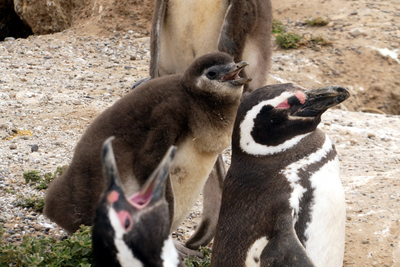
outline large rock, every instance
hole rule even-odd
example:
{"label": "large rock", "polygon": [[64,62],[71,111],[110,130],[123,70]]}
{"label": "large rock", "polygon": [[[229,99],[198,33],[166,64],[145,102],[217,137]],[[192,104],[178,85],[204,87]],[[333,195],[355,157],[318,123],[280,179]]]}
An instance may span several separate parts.
{"label": "large rock", "polygon": [[23,22],[15,13],[13,4],[13,0],[0,0],[0,41],[3,41],[7,37],[16,37],[14,38],[22,37],[26,37],[32,34],[30,27],[23,23]]}
{"label": "large rock", "polygon": [[22,0],[14,0],[14,8],[16,13],[26,24],[30,26],[34,34],[39,34],[39,35],[52,33],[61,31],[70,27],[72,22],[72,14],[73,5],[71,0],[28,0],[30,1]]}

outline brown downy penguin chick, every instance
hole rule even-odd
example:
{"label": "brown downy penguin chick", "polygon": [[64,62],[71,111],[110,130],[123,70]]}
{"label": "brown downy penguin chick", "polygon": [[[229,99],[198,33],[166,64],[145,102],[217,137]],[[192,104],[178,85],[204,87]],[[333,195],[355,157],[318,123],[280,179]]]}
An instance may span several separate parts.
{"label": "brown downy penguin chick", "polygon": [[102,150],[103,171],[106,187],[96,211],[94,222],[92,239],[94,259],[97,267],[112,267],[149,266],[160,267],[167,266],[171,267],[184,266],[179,260],[172,238],[169,234],[170,224],[168,213],[168,205],[165,199],[165,183],[177,147],[172,147],[168,150],[163,159],[139,191],[127,199],[120,181],[111,143],[113,137],[109,137],[104,143]]}
{"label": "brown downy penguin chick", "polygon": [[[271,50],[272,8],[270,0],[206,0],[198,1],[176,0],[157,0],[153,16],[150,41],[151,45],[150,77],[153,78],[183,72],[195,58],[210,52],[220,51],[230,54],[236,63],[246,59],[250,65],[241,73],[241,77],[252,77],[254,81],[244,86],[244,93],[250,92],[265,85],[270,67]],[[214,236],[219,210],[223,180],[226,173],[222,154],[218,159],[213,171],[203,191],[204,204],[201,222],[195,232],[186,242],[186,246],[192,249],[207,245]],[[133,88],[142,82],[146,82],[150,78],[145,78],[134,85]]]}
{"label": "brown downy penguin chick", "polygon": [[224,53],[210,53],[195,60],[184,73],[155,79],[144,84],[123,97],[97,117],[89,127],[76,146],[72,161],[65,173],[51,183],[46,196],[44,214],[71,233],[76,231],[81,224],[89,225],[93,223],[94,212],[104,187],[99,152],[104,141],[110,136],[115,136],[113,143],[116,160],[122,183],[127,194],[130,195],[139,190],[171,145],[178,146],[166,193],[170,211],[171,231],[175,230],[186,217],[196,201],[219,154],[229,145],[234,121],[242,93],[243,85],[251,80],[238,77],[239,72],[246,66],[247,62],[234,63],[232,57]]}
{"label": "brown downy penguin chick", "polygon": [[232,154],[231,165],[224,183],[221,208],[213,248],[211,266],[280,266],[303,267],[307,266],[334,267],[342,266],[344,253],[346,208],[344,194],[339,174],[339,162],[335,148],[327,135],[317,127],[321,120],[321,116],[327,109],[344,101],[349,97],[348,91],[340,86],[329,86],[321,89],[307,90],[293,84],[281,84],[263,87],[244,97],[238,110],[232,137]]}

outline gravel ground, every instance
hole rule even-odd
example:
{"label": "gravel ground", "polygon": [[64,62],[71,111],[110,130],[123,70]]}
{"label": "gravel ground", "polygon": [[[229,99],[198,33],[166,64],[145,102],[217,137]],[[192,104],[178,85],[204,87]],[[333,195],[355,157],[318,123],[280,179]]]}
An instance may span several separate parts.
{"label": "gravel ground", "polygon": [[[56,167],[69,164],[76,143],[91,121],[103,110],[129,91],[134,82],[147,75],[149,60],[149,38],[139,38],[132,32],[117,34],[112,38],[79,36],[71,31],[55,34],[0,42],[0,140],[0,223],[5,227],[4,242],[19,242],[24,234],[39,236],[48,235],[59,237],[66,233],[41,214],[15,205],[17,195],[31,196],[35,195],[44,196],[44,190],[38,192],[33,184],[26,184],[21,174],[28,170],[39,170],[43,173],[55,171]],[[347,228],[345,266],[400,266],[400,242],[397,235],[400,229],[400,197],[397,188],[400,184],[399,160],[400,123],[399,116],[371,114],[341,110],[345,107],[340,105],[339,109],[328,111],[324,117],[320,127],[329,134],[336,145],[341,157],[343,184],[346,192],[347,210]],[[189,218],[174,235],[184,241],[192,232],[199,220],[202,202],[200,198]],[[275,69],[279,71],[278,61],[273,61],[271,76],[276,75]],[[229,166],[229,150],[226,151],[226,159]],[[289,64],[302,64],[296,60]]]}

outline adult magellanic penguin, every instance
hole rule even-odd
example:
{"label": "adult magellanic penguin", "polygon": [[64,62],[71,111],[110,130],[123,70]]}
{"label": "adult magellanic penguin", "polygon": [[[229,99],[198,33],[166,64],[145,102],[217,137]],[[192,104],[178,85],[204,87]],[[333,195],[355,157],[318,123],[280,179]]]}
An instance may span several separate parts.
{"label": "adult magellanic penguin", "polygon": [[126,197],[119,177],[111,143],[112,137],[105,141],[102,150],[103,171],[106,187],[96,211],[93,228],[92,242],[95,262],[97,267],[142,267],[146,266],[163,267],[171,267],[184,266],[180,261],[169,231],[170,225],[168,214],[168,205],[165,199],[165,183],[177,147],[170,147],[163,159],[140,190],[130,197]]}
{"label": "adult magellanic penguin", "polygon": [[237,76],[247,64],[246,62],[234,63],[232,57],[224,53],[210,53],[195,60],[184,73],[154,79],[142,85],[123,97],[97,117],[84,134],[77,145],[69,168],[64,174],[52,182],[46,194],[44,214],[70,232],[76,231],[81,224],[89,225],[93,223],[94,212],[105,185],[102,177],[100,152],[103,142],[110,136],[115,136],[113,144],[116,161],[122,183],[128,195],[138,191],[156,167],[169,147],[173,145],[178,146],[166,193],[170,211],[171,231],[175,230],[186,217],[195,203],[218,156],[230,143],[234,120],[241,97],[243,86],[251,80]]}
{"label": "adult magellanic penguin", "polygon": [[232,155],[231,166],[226,177],[223,190],[221,209],[213,247],[212,266],[312,266],[325,267],[342,266],[344,253],[345,231],[345,198],[339,175],[339,162],[335,148],[328,136],[317,127],[321,120],[321,115],[329,108],[340,103],[349,97],[348,91],[342,87],[330,86],[314,90],[306,90],[293,84],[281,84],[263,87],[244,97],[237,114],[232,139]]}

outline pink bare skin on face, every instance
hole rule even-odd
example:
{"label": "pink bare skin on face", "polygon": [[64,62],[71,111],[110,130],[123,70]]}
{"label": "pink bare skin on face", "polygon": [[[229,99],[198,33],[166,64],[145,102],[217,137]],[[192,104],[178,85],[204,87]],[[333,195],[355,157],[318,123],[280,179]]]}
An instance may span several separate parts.
{"label": "pink bare skin on face", "polygon": [[[307,97],[306,96],[303,92],[300,91],[296,93],[295,96],[296,97],[298,98],[300,103],[303,104],[305,103]],[[286,109],[290,108],[290,105],[286,99],[285,101],[284,101],[274,108],[279,109]]]}
{"label": "pink bare skin on face", "polygon": [[115,191],[112,191],[107,197],[108,202],[111,204],[115,203],[118,199],[119,197],[119,193]]}
{"label": "pink bare skin on face", "polygon": [[306,96],[303,92],[299,91],[299,92],[294,95],[299,99],[299,100],[301,104],[304,104],[306,100]]}
{"label": "pink bare skin on face", "polygon": [[132,220],[129,212],[124,210],[117,213],[117,214],[120,221],[121,225],[125,230],[125,231],[129,231],[132,226]]}

